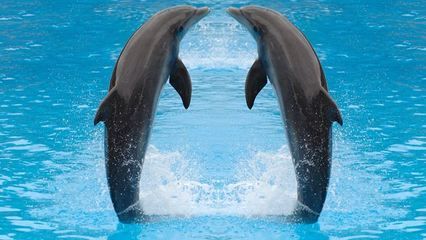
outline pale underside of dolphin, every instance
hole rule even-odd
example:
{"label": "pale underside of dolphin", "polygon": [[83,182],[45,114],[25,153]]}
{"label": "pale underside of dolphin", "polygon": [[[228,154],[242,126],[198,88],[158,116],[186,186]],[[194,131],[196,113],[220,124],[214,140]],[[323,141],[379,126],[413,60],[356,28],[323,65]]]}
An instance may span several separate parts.
{"label": "pale underside of dolphin", "polygon": [[111,198],[115,212],[121,222],[137,222],[146,220],[139,197],[140,182],[143,164],[159,96],[164,85],[170,78],[170,84],[174,87],[181,97],[185,108],[189,108],[192,88],[190,77],[184,64],[178,57],[180,41],[191,26],[195,25],[198,21],[208,14],[208,8],[196,8],[188,6],[178,6],[158,12],[140,27],[131,37],[126,44],[117,61],[112,75],[108,94],[100,105],[94,120],[95,125],[102,120],[105,124],[105,151],[107,179]]}
{"label": "pale underside of dolphin", "polygon": [[332,123],[337,122],[342,126],[342,118],[337,106],[329,94],[325,77],[321,64],[313,48],[301,31],[296,28],[287,18],[272,10],[255,6],[249,6],[241,8],[229,8],[228,13],[239,22],[246,27],[255,39],[258,47],[258,58],[251,67],[246,80],[245,91],[247,106],[251,109],[257,95],[266,84],[268,78],[275,89],[286,130],[295,170],[297,183],[297,197],[298,203],[293,213],[287,219],[295,222],[310,223],[316,222],[322,210],[326,197],[330,175],[332,142]]}

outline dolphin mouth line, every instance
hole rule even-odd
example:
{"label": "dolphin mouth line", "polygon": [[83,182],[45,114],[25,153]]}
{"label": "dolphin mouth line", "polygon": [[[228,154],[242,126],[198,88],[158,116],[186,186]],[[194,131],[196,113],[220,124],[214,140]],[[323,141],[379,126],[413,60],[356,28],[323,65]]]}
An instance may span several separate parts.
{"label": "dolphin mouth line", "polygon": [[192,13],[191,17],[188,18],[184,23],[184,25],[188,25],[186,24],[190,23],[190,27],[189,25],[188,28],[191,27],[196,24],[202,19],[207,16],[210,12],[210,9],[207,7],[202,7],[200,8],[196,8],[194,12]]}
{"label": "dolphin mouth line", "polygon": [[207,7],[199,7],[201,8],[197,8],[195,13],[204,17],[208,14],[210,13],[210,9]]}
{"label": "dolphin mouth line", "polygon": [[242,12],[240,8],[231,7],[226,10],[226,11],[230,16],[234,18],[238,21],[239,20],[238,17],[242,17],[246,18],[245,17]]}
{"label": "dolphin mouth line", "polygon": [[137,201],[125,209],[117,213],[118,217],[119,216],[126,213],[130,211],[134,208],[139,204],[140,200]]}
{"label": "dolphin mouth line", "polygon": [[210,13],[210,9],[207,7],[200,7],[202,8],[197,8],[194,12],[190,18],[191,19],[195,17],[196,19],[194,23],[195,25],[198,22]]}

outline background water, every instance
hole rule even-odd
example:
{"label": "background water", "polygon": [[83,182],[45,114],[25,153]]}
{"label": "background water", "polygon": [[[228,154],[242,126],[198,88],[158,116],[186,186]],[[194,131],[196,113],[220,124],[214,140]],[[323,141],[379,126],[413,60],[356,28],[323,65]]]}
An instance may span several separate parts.
{"label": "background water", "polygon": [[[0,9],[0,239],[329,239],[363,239],[372,238],[395,239],[426,239],[426,12],[423,0],[403,1],[336,1],[281,1],[277,3],[246,1],[160,1],[23,1],[1,0]],[[162,91],[142,179],[142,201],[147,212],[171,216],[145,225],[119,225],[112,208],[106,183],[103,150],[103,130],[101,126],[93,127],[93,118],[99,103],[105,95],[114,63],[126,41],[135,29],[156,11],[177,4],[186,4],[211,7],[212,13],[191,30],[182,42],[180,56],[189,69],[193,82],[193,97],[189,110],[184,110],[179,97],[169,84]],[[334,153],[331,185],[323,213],[318,223],[313,225],[292,225],[267,216],[291,212],[295,197],[295,178],[275,95],[270,84],[260,93],[252,111],[246,108],[243,89],[246,73],[256,57],[256,45],[249,33],[223,11],[226,7],[258,4],[274,8],[287,16],[307,35],[321,59],[332,95],[343,113],[344,127],[334,126]]]}

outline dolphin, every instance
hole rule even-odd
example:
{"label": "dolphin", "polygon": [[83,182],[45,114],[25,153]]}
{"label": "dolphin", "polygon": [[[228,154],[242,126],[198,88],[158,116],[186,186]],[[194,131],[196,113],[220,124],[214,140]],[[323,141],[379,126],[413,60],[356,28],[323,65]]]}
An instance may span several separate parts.
{"label": "dolphin", "polygon": [[285,124],[287,136],[295,170],[297,186],[297,204],[291,215],[286,217],[290,221],[305,223],[313,223],[317,222],[325,202],[330,175],[332,151],[332,123],[337,122],[342,126],[342,119],[340,111],[328,92],[326,79],[319,60],[313,48],[301,31],[286,18],[277,12],[266,8],[254,6],[238,8],[228,8],[228,13],[240,23],[245,26],[257,42],[258,50],[258,58],[251,67],[247,76],[245,87],[246,102],[249,109],[253,108],[254,101],[257,95],[267,83],[267,78],[271,82],[276,92],[283,120]]}
{"label": "dolphin", "polygon": [[120,222],[125,223],[143,221],[147,219],[139,200],[139,191],[142,168],[158,101],[161,90],[168,80],[181,97],[185,109],[189,108],[192,88],[190,77],[185,66],[178,56],[179,50],[179,44],[188,29],[209,13],[208,7],[198,8],[187,6],[179,6],[160,11],[143,24],[130,38],[121,53],[115,65],[110,82],[109,91],[107,95],[101,103],[94,119],[94,126],[103,120],[105,127],[105,151],[107,180],[114,209]]}

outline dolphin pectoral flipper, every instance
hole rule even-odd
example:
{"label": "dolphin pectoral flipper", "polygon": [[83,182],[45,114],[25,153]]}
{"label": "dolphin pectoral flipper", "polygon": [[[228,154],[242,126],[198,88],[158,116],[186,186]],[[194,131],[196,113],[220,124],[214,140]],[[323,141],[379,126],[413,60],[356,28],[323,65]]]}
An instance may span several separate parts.
{"label": "dolphin pectoral flipper", "polygon": [[330,122],[334,122],[334,121],[338,123],[342,126],[343,122],[341,114],[336,104],[333,100],[329,94],[325,89],[321,89],[321,97],[323,101],[323,102],[326,106],[326,115]]}
{"label": "dolphin pectoral flipper", "polygon": [[191,99],[192,87],[192,85],[190,77],[188,72],[185,66],[182,61],[178,58],[176,61],[175,65],[170,75],[170,84],[173,86],[180,96],[182,100],[183,104],[186,110],[189,107]]}
{"label": "dolphin pectoral flipper", "polygon": [[105,98],[101,103],[94,119],[94,125],[96,125],[101,121],[105,121],[110,113],[112,104],[117,96],[117,93],[116,88],[112,88],[109,92],[107,96]]}
{"label": "dolphin pectoral flipper", "polygon": [[246,102],[249,109],[251,109],[252,108],[256,97],[266,84],[267,82],[267,75],[259,59],[257,59],[253,64],[248,73],[245,85],[245,90]]}

